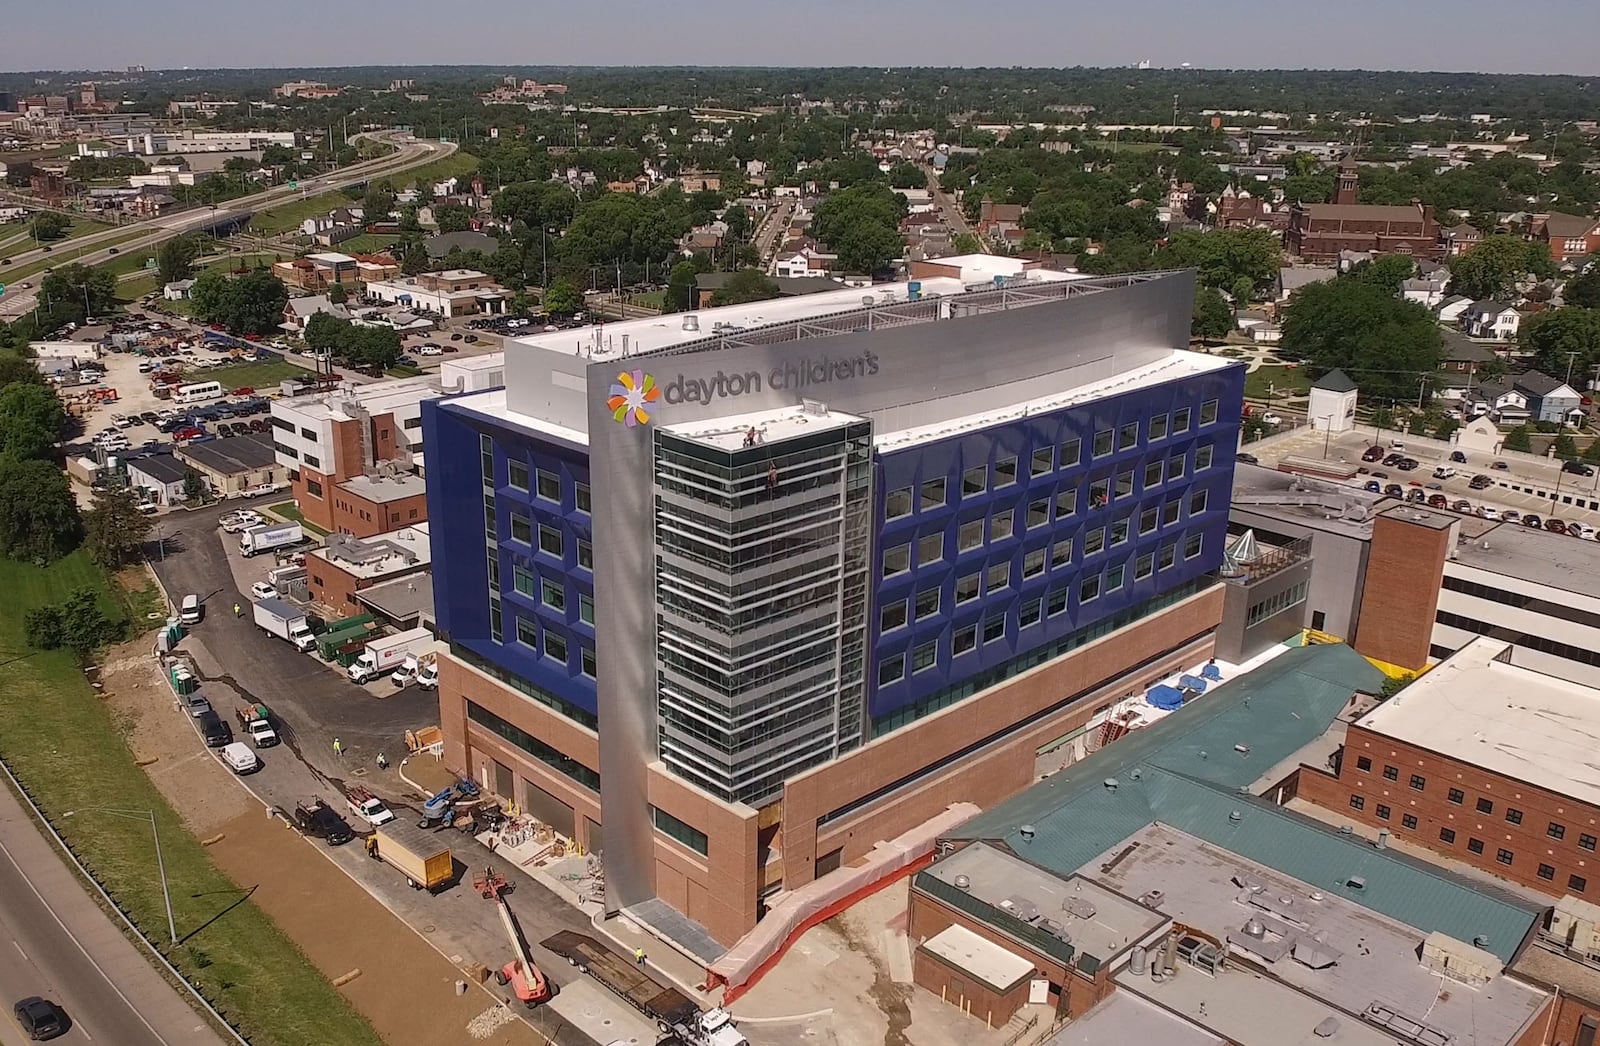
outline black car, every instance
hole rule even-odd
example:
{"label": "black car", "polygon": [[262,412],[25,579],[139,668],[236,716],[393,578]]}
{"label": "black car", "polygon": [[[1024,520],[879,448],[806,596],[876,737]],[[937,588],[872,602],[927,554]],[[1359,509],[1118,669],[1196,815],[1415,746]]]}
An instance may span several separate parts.
{"label": "black car", "polygon": [[1403,459],[1403,455],[1394,453],[1390,453],[1382,459],[1382,464],[1387,467],[1396,467]]}
{"label": "black car", "polygon": [[1450,455],[1450,461],[1454,463],[1467,463],[1467,458],[1465,454],[1459,450],[1457,451],[1453,451]]}
{"label": "black car", "polygon": [[1384,492],[1387,496],[1399,498],[1404,496],[1405,492],[1404,488],[1400,484],[1391,483],[1384,488]]}
{"label": "black car", "polygon": [[1408,472],[1419,468],[1419,463],[1416,459],[1404,458],[1394,466],[1399,470]]}
{"label": "black car", "polygon": [[1563,463],[1561,470],[1563,472],[1586,477],[1594,475],[1595,471],[1593,467],[1581,461],[1575,460],[1569,460]]}
{"label": "black car", "polygon": [[1522,517],[1521,522],[1523,526],[1534,529],[1541,529],[1543,526],[1543,520],[1537,515],[1529,514]]}
{"label": "black car", "polygon": [[31,1040],[38,1041],[53,1039],[65,1033],[69,1023],[63,1011],[51,1001],[36,996],[22,999],[14,1005],[13,1014],[22,1031],[26,1032]]}
{"label": "black car", "polygon": [[1236,456],[1236,461],[1243,463],[1254,465],[1259,464],[1259,460],[1255,455],[1247,453],[1238,453]]}
{"label": "black car", "polygon": [[214,710],[208,710],[195,717],[205,743],[208,748],[221,748],[231,743],[233,739],[231,728]]}
{"label": "black car", "polygon": [[1494,482],[1492,478],[1486,475],[1479,474],[1474,476],[1469,483],[1470,488],[1476,490],[1481,490],[1492,486]]}
{"label": "black car", "polygon": [[307,803],[297,803],[294,810],[295,823],[303,833],[324,838],[330,846],[341,845],[353,839],[353,832],[346,821],[320,798]]}

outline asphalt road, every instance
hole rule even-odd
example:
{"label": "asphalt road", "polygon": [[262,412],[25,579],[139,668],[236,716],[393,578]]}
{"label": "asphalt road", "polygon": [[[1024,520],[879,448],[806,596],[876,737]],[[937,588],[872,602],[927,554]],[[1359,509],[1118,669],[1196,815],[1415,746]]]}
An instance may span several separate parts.
{"label": "asphalt road", "polygon": [[[84,252],[84,248],[134,229],[148,229],[148,234],[115,244],[117,253],[144,250],[180,234],[254,212],[271,203],[320,194],[379,177],[393,175],[449,155],[459,147],[452,143],[413,141],[399,144],[398,152],[302,182],[295,191],[282,187],[230,201],[216,208],[195,208],[65,242],[50,253],[30,252],[12,257],[12,266],[18,270],[60,253],[63,260],[91,266],[106,263],[112,256],[110,247]],[[18,317],[36,305],[39,278],[26,279],[36,285],[32,290],[8,289],[0,300],[0,317]],[[380,131],[375,137],[385,137]]]}
{"label": "asphalt road", "polygon": [[[374,789],[403,817],[416,817],[422,802],[413,795],[401,795],[372,769],[380,750],[395,764],[405,755],[401,741],[405,729],[438,724],[438,703],[435,694],[412,686],[378,699],[317,659],[230,613],[235,599],[248,608],[250,598],[237,590],[231,566],[216,521],[219,514],[250,502],[230,502],[209,509],[165,516],[166,555],[153,564],[172,599],[191,592],[202,596],[207,614],[193,634],[208,654],[198,658],[200,691],[231,721],[233,702],[263,701],[274,712],[283,744],[258,753],[263,767],[241,782],[266,805],[289,812],[297,801],[318,795],[344,813],[343,792],[358,780]],[[314,839],[300,845],[316,845],[400,917],[414,926],[427,925],[427,938],[448,955],[469,955],[497,967],[508,950],[497,913],[464,883],[432,895],[411,891],[395,871],[366,857],[360,839],[333,849]],[[623,1004],[535,943],[562,929],[593,933],[586,916],[519,868],[503,868],[515,888],[513,907],[536,963],[564,993],[550,1006],[565,1020],[553,1034],[558,1046],[588,1046],[617,1036],[600,1030],[597,1014],[619,1029],[636,1018]],[[446,836],[468,885],[472,869],[504,863],[470,836],[451,832]],[[330,743],[337,735],[346,749],[343,759],[335,758]],[[359,836],[369,830],[363,820],[346,814]]]}
{"label": "asphalt road", "polygon": [[98,1042],[129,1046],[221,1046],[222,1040],[190,1009],[187,1000],[161,978],[147,960],[84,891],[8,789],[0,785],[0,986],[4,1007],[0,1022],[0,1041],[21,1043],[27,1040],[11,1019],[14,1002],[38,994],[63,1006],[73,1024],[70,1032],[56,1041],[67,1043]]}

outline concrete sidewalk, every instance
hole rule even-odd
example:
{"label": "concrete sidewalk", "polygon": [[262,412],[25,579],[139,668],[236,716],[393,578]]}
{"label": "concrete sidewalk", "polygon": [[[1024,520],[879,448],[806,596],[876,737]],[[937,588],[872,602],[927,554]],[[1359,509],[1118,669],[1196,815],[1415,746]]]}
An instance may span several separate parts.
{"label": "concrete sidewalk", "polygon": [[138,1015],[165,1041],[203,1046],[223,1046],[225,1040],[189,1005],[189,998],[179,993],[155,967],[147,953],[126,938],[119,924],[100,908],[96,900],[79,881],[53,843],[46,838],[7,784],[0,784],[0,841],[63,928],[62,947],[81,947],[127,1000],[136,1000]]}

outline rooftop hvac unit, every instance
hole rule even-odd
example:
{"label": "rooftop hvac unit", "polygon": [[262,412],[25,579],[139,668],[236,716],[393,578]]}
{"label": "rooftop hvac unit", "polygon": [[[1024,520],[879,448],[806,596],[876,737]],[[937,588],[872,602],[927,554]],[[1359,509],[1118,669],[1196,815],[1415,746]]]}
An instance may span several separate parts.
{"label": "rooftop hvac unit", "polygon": [[1428,935],[1423,942],[1421,957],[1422,965],[1429,970],[1471,985],[1479,985],[1489,983],[1503,971],[1504,965],[1496,955],[1436,931]]}
{"label": "rooftop hvac unit", "polygon": [[1569,950],[1588,955],[1600,953],[1600,906],[1569,895],[1562,898],[1556,903],[1546,936]]}

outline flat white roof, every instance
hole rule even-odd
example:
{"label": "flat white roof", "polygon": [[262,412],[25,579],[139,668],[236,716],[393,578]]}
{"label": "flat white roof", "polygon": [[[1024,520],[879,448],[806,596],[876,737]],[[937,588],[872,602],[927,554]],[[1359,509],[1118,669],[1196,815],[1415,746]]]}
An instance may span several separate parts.
{"label": "flat white roof", "polygon": [[[745,329],[804,320],[859,309],[869,297],[878,305],[902,304],[909,300],[909,280],[819,293],[618,322],[574,330],[534,334],[515,340],[518,344],[571,356],[577,354],[597,360],[622,356],[625,338],[628,356],[652,354],[712,336],[718,323]],[[921,298],[962,294],[968,290],[968,281],[951,277],[917,279]],[[1017,272],[998,273],[1004,275],[1019,275],[1032,283],[1067,282],[1087,277],[1040,269],[1020,273],[1020,261],[1001,258],[996,263],[1016,262]]]}
{"label": "flat white roof", "polygon": [[815,414],[800,406],[791,406],[777,409],[662,427],[663,431],[725,450],[736,450],[746,446],[756,446],[791,438],[803,434],[839,428],[862,419],[854,415],[823,409]]}
{"label": "flat white roof", "polygon": [[440,396],[441,392],[430,375],[347,386],[338,391],[297,398],[281,398],[273,401],[273,413],[287,416],[294,415],[310,420],[332,419],[347,420],[353,417],[344,408],[352,400],[370,413],[382,414]]}
{"label": "flat white roof", "polygon": [[986,427],[1083,402],[1089,402],[1138,389],[1148,388],[1193,376],[1227,368],[1238,362],[1229,358],[1173,349],[1168,356],[1150,364],[1121,371],[1112,377],[1010,404],[1001,409],[982,412],[907,429],[883,430],[876,433],[874,443],[878,448],[891,449],[936,439],[973,429]]}
{"label": "flat white roof", "polygon": [[487,274],[477,270],[467,269],[452,269],[437,271],[423,274],[445,279],[485,279],[489,278]]}
{"label": "flat white roof", "polygon": [[1357,721],[1357,725],[1524,782],[1595,805],[1600,805],[1600,767],[1595,758],[1600,749],[1600,690],[1494,659],[1513,649],[1509,644],[1482,636],[1471,641],[1412,683],[1403,691]]}
{"label": "flat white roof", "polygon": [[969,974],[999,992],[1009,991],[1034,972],[1035,966],[1031,961],[1008,951],[958,924],[953,924],[920,945],[933,955]]}
{"label": "flat white roof", "polygon": [[357,259],[351,255],[335,252],[320,252],[305,256],[310,260],[331,264],[355,263]]}
{"label": "flat white roof", "polygon": [[509,408],[507,404],[507,391],[504,386],[495,389],[453,398],[452,404],[523,428],[531,432],[545,434],[579,446],[588,446],[589,441],[588,432],[573,429],[527,415]]}

